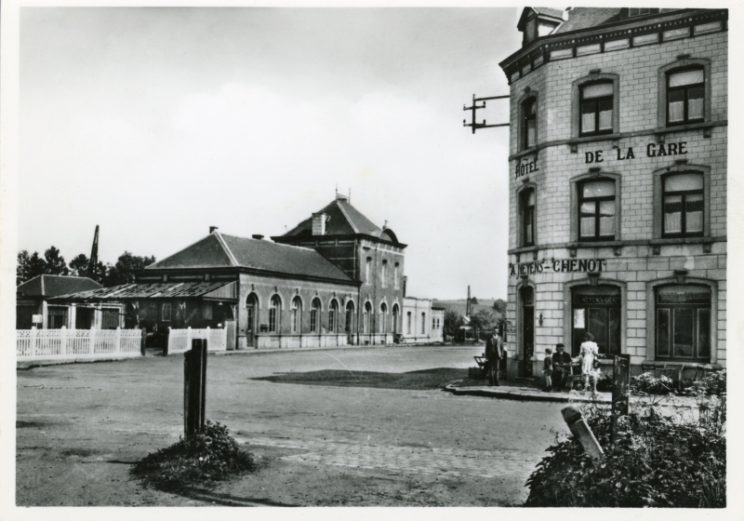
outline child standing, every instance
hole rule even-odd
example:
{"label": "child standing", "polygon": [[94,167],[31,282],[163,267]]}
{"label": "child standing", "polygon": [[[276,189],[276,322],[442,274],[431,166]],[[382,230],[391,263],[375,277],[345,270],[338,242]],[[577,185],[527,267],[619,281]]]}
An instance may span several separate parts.
{"label": "child standing", "polygon": [[544,367],[544,378],[545,384],[544,391],[548,392],[552,390],[552,379],[553,365],[552,352],[550,348],[545,348]]}

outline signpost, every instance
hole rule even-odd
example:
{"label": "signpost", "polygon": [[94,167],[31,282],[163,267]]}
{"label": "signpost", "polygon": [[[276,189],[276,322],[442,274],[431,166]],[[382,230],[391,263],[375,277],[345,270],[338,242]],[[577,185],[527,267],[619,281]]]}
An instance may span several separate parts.
{"label": "signpost", "polygon": [[204,428],[205,424],[206,382],[207,354],[207,339],[193,339],[191,351],[184,352],[184,434],[187,439],[192,437]]}
{"label": "signpost", "polygon": [[629,411],[630,385],[630,355],[624,354],[614,355],[613,364],[613,383],[611,412],[612,416],[611,429],[611,439],[614,444],[617,428],[617,422],[620,416],[628,415]]}

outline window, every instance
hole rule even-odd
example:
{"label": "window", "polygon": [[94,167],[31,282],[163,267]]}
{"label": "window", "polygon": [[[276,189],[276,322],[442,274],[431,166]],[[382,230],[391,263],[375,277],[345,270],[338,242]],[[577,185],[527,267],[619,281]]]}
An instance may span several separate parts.
{"label": "window", "polygon": [[370,282],[371,284],[371,265],[372,261],[371,257],[367,257],[366,259],[365,268],[365,283],[369,284]]}
{"label": "window", "polygon": [[164,323],[165,322],[171,321],[171,304],[169,303],[163,303],[161,309],[161,319]]}
{"label": "window", "polygon": [[536,145],[537,135],[537,99],[533,97],[524,101],[521,105],[521,122],[520,149],[524,149],[532,147]]}
{"label": "window", "polygon": [[380,317],[379,332],[383,334],[387,333],[386,332],[387,320],[387,315],[388,309],[386,303],[382,302],[380,306]]}
{"label": "window", "polygon": [[291,304],[291,309],[290,314],[291,323],[290,325],[292,333],[301,333],[302,311],[302,303],[300,298],[297,296],[292,299]]}
{"label": "window", "polygon": [[579,132],[580,136],[587,136],[612,133],[613,129],[613,105],[614,89],[612,81],[602,81],[598,82],[587,83],[580,87],[580,127]]}
{"label": "window", "polygon": [[349,335],[352,331],[353,324],[354,308],[354,303],[350,301],[346,305],[345,328],[345,332]]}
{"label": "window", "polygon": [[399,327],[398,323],[399,317],[399,306],[395,303],[392,308],[393,328],[393,333],[398,333]]}
{"label": "window", "polygon": [[364,306],[363,321],[363,332],[366,334],[371,332],[371,322],[372,306],[370,302],[366,302]]}
{"label": "window", "polygon": [[318,332],[320,329],[320,324],[319,324],[321,308],[321,303],[318,298],[314,298],[311,304],[310,319],[310,332]]}
{"label": "window", "polygon": [[699,361],[710,361],[711,323],[710,288],[700,285],[672,285],[659,287],[656,291],[656,357],[660,359],[681,359]]}
{"label": "window", "polygon": [[270,301],[269,314],[269,332],[277,332],[279,331],[281,312],[281,298],[277,295],[273,295]]}
{"label": "window", "polygon": [[328,324],[328,328],[329,332],[334,333],[336,332],[337,324],[336,325],[337,320],[338,310],[338,303],[336,299],[333,299],[330,304],[329,309]]}
{"label": "window", "polygon": [[615,236],[616,215],[615,202],[615,181],[607,179],[599,179],[585,182],[578,184],[579,196],[579,240],[613,240]]}
{"label": "window", "polygon": [[[101,329],[116,330],[119,326],[119,308],[102,308],[101,313]],[[170,309],[168,310],[168,320],[170,320]],[[171,304],[163,304],[169,308],[170,308]],[[165,321],[165,318],[162,319]]]}
{"label": "window", "polygon": [[699,66],[677,69],[667,72],[666,95],[666,125],[675,125],[703,121],[705,117],[705,69]]}
{"label": "window", "polygon": [[386,289],[387,285],[387,260],[383,260],[382,262],[381,271],[381,287]]}
{"label": "window", "polygon": [[535,192],[534,188],[523,189],[520,195],[521,225],[521,246],[531,246],[535,244]]}
{"label": "window", "polygon": [[253,292],[247,297],[246,304],[246,331],[251,332],[255,332],[257,328],[256,327],[256,322],[258,306],[258,300],[257,296]]}
{"label": "window", "polygon": [[395,289],[399,289],[400,285],[399,280],[399,263],[396,262],[394,266],[394,287]]}
{"label": "window", "polygon": [[421,333],[422,335],[426,333],[426,314],[427,313],[423,312],[421,314]]}
{"label": "window", "polygon": [[669,174],[662,178],[663,192],[662,237],[670,237],[699,236],[703,234],[704,220],[704,200],[703,177],[701,173],[687,172],[689,173]]}
{"label": "window", "polygon": [[68,309],[66,306],[48,306],[47,311],[47,329],[60,329],[63,327],[67,327]]}
{"label": "window", "polygon": [[406,330],[409,335],[412,333],[412,312],[408,311],[407,314],[407,326]]}

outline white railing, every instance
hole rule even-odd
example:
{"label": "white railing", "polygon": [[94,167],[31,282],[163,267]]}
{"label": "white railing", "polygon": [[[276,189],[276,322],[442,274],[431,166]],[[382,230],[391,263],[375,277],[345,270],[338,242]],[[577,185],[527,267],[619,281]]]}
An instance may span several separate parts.
{"label": "white railing", "polygon": [[203,329],[194,329],[190,328],[178,329],[169,328],[168,343],[167,354],[183,353],[191,349],[192,339],[206,339],[208,351],[227,351],[227,328],[217,328],[213,329],[208,327]]}
{"label": "white railing", "polygon": [[17,361],[50,360],[98,359],[114,359],[142,356],[142,329],[133,329],[99,330],[95,329],[85,330],[71,330],[62,329],[42,329],[16,330]]}

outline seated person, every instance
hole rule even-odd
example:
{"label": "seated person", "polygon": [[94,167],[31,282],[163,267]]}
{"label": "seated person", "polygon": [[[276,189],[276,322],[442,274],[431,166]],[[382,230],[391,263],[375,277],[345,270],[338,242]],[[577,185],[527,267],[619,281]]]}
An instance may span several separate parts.
{"label": "seated person", "polygon": [[552,352],[550,348],[546,348],[545,351],[544,364],[544,368],[543,372],[544,376],[544,391],[548,392],[552,390],[552,379],[553,365]]}
{"label": "seated person", "polygon": [[568,377],[571,373],[571,367],[572,359],[569,353],[565,352],[563,343],[558,343],[556,346],[556,352],[552,356],[553,367],[552,378],[552,384],[560,389],[566,388]]}

